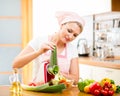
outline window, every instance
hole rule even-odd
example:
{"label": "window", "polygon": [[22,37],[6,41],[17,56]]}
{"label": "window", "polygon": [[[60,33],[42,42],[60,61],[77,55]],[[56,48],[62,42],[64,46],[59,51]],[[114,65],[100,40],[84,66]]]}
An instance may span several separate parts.
{"label": "window", "polygon": [[[31,21],[32,21],[31,18],[32,15],[30,15],[32,10],[31,9],[31,0],[27,1],[29,0],[0,0],[0,9],[3,9],[0,12],[0,85],[2,84],[6,85],[10,84],[9,82],[9,78],[8,78],[11,73],[12,75],[12,62],[16,55],[20,54],[19,53],[22,49],[27,43],[29,40],[30,39],[32,30],[30,29],[32,28],[31,25],[32,24]],[[25,77],[29,78],[28,75],[29,75],[28,73],[26,77],[26,72],[28,67],[30,67],[30,65],[25,67],[27,67],[27,68],[22,70],[20,70],[20,77]],[[24,82],[27,80],[25,79],[21,80]],[[28,20],[30,24],[28,26]],[[28,7],[30,7],[29,9],[28,11]]]}

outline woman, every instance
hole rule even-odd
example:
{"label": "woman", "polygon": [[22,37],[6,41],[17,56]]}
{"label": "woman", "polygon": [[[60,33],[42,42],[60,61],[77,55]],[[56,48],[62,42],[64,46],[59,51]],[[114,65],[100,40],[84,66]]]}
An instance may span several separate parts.
{"label": "woman", "polygon": [[77,14],[73,12],[67,12],[63,11],[65,12],[57,12],[56,15],[58,22],[60,26],[60,27],[59,31],[49,36],[42,38],[37,38],[30,41],[29,43],[23,50],[15,59],[13,63],[13,68],[20,68],[24,66],[29,63],[29,62],[33,60],[35,64],[33,65],[36,67],[34,71],[34,73],[36,74],[36,78],[35,76],[34,80],[36,82],[44,81],[43,76],[44,78],[43,71],[44,71],[43,68],[45,62],[49,62],[50,54],[50,50],[53,50],[55,45],[57,46],[58,62],[59,67],[60,69],[60,73],[65,77],[68,79],[74,80],[76,84],[78,82],[79,76],[79,69],[78,60],[76,57],[78,56],[77,51],[77,47],[72,44],[71,42],[82,32],[84,25],[84,20]]}

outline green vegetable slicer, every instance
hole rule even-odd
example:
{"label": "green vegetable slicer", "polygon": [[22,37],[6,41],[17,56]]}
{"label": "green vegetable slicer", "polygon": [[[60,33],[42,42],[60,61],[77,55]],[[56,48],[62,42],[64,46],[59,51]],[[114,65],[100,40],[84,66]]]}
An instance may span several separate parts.
{"label": "green vegetable slicer", "polygon": [[51,51],[50,62],[46,62],[44,65],[44,78],[46,84],[48,82],[51,81],[51,79],[54,79],[55,75],[59,72],[59,68],[57,62],[57,49],[55,45],[55,48]]}

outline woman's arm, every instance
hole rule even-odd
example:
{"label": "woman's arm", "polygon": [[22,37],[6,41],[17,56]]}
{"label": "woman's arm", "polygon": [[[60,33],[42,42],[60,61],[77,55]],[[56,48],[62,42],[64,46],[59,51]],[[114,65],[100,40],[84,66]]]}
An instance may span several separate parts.
{"label": "woman's arm", "polygon": [[53,50],[54,49],[54,45],[55,45],[53,42],[49,41],[50,42],[46,42],[42,44],[41,44],[40,48],[36,51],[29,45],[28,44],[14,60],[13,63],[13,68],[20,68],[24,66],[34,59],[38,57],[40,55],[44,53],[49,50]]}
{"label": "woman's arm", "polygon": [[13,68],[20,68],[27,64],[31,61],[37,57],[41,54],[43,53],[40,51],[34,51],[33,48],[28,45],[29,46],[26,46],[14,60],[13,63]]}
{"label": "woman's arm", "polygon": [[78,58],[75,58],[71,60],[70,69],[70,73],[69,74],[63,73],[62,74],[63,76],[71,80],[74,80],[74,82],[76,85],[79,79],[79,67]]}

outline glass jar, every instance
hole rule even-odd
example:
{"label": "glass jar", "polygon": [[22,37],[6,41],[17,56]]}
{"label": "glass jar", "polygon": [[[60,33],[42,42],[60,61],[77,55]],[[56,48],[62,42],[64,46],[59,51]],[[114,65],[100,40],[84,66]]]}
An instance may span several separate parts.
{"label": "glass jar", "polygon": [[19,69],[13,69],[13,74],[9,76],[10,84],[11,82],[10,91],[17,93],[20,93],[22,91],[21,84],[19,80],[19,79],[18,75],[19,77],[18,70]]}

